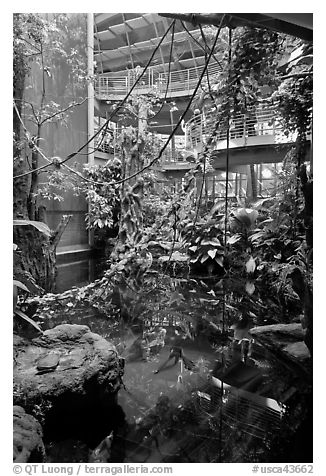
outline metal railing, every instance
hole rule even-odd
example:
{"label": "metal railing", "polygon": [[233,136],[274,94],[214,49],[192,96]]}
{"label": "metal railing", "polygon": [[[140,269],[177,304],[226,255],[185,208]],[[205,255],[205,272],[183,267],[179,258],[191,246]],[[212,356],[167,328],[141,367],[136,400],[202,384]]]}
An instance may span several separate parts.
{"label": "metal railing", "polygon": [[[291,142],[294,140],[293,136],[285,136],[283,132],[281,123],[277,113],[277,105],[272,105],[262,104],[254,108],[249,108],[245,113],[239,114],[235,114],[230,121],[230,147],[237,147],[258,144],[257,140],[253,139],[258,137],[264,139],[260,142],[273,143]],[[226,121],[217,126],[218,116],[217,111],[212,109],[208,112],[196,115],[186,123],[185,128],[186,139],[185,140],[186,148],[191,150],[201,145],[205,145],[213,136],[213,145],[224,147],[226,146],[221,143],[227,139],[227,125]]]}
{"label": "metal railing", "polygon": [[[106,130],[104,129],[95,137],[94,142],[94,147],[99,151],[111,154],[115,152],[115,142],[119,133],[117,129],[107,128]],[[184,136],[179,136],[175,140],[174,148],[171,143],[170,143],[163,153],[161,157],[160,163],[183,162],[184,158],[182,154],[185,150]],[[158,139],[154,145],[152,150],[153,156],[158,155],[161,149],[164,145],[166,141],[168,136],[159,135]],[[98,128],[95,128],[94,132],[97,132]]]}
{"label": "metal railing", "polygon": [[[231,118],[229,131],[230,137],[230,147],[241,147],[264,144],[273,144],[295,142],[295,134],[285,136],[277,111],[277,105],[266,104],[262,104],[254,108],[250,108],[244,113],[240,114],[236,114]],[[173,148],[171,142],[163,154],[160,163],[185,162],[186,158],[190,151],[199,151],[212,137],[211,146],[216,149],[226,149],[227,125],[226,121],[217,126],[218,115],[216,110],[212,110],[193,116],[185,125],[185,136],[175,136]],[[106,132],[102,131],[95,139],[95,146],[101,151],[109,153],[113,153],[113,144],[115,131],[109,127]],[[162,147],[165,142],[167,136],[159,134],[158,144]],[[159,145],[156,152],[159,153]]]}
{"label": "metal railing", "polygon": [[[114,152],[114,144],[113,144],[115,136],[115,132],[112,128],[107,128],[107,131],[103,130],[95,137],[94,141],[94,145],[95,149],[101,152],[103,152],[111,154]],[[94,132],[97,132],[96,128]]]}
{"label": "metal railing", "polygon": [[[98,98],[103,99],[107,97],[125,95],[135,83],[142,71],[133,70],[129,70],[124,74],[118,75],[114,73],[105,73],[97,77],[95,84],[95,92]],[[192,93],[197,83],[199,77],[203,70],[204,66],[193,68],[183,70],[179,70],[170,72],[170,79],[167,94],[177,93],[188,95]],[[168,73],[160,72],[153,68],[148,68],[145,73],[136,86],[134,92],[143,94],[156,91],[160,96],[165,94],[168,81]],[[217,75],[221,72],[221,67],[215,62],[208,65],[207,71],[210,76]]]}

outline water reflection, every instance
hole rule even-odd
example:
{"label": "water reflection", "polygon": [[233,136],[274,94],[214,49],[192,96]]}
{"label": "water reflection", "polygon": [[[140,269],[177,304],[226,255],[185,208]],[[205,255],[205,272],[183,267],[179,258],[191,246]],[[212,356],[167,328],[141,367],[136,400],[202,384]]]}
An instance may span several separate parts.
{"label": "water reflection", "polygon": [[105,262],[102,258],[95,258],[93,257],[81,259],[70,259],[72,258],[65,259],[61,257],[61,258],[57,260],[57,274],[54,292],[57,293],[61,293],[75,286],[83,286],[88,284],[99,278],[103,272],[104,268]]}
{"label": "water reflection", "polygon": [[[198,291],[188,295],[182,312],[168,307],[159,314],[136,319],[121,313],[113,317],[97,312],[94,308],[61,315],[61,321],[88,325],[94,331],[113,342],[126,361],[123,387],[119,391],[118,402],[125,416],[125,423],[115,429],[112,446],[115,450],[109,461],[138,463],[181,462],[238,462],[273,461],[273,452],[285,434],[291,434],[291,420],[288,415],[292,399],[299,399],[296,379],[286,367],[256,342],[251,342],[247,329],[227,328],[223,334],[219,308],[211,307],[206,294]],[[58,286],[71,287],[67,275],[79,269],[73,276],[74,284],[82,284],[84,279],[94,279],[93,275],[95,263],[70,264],[60,270],[66,277],[58,275]],[[59,322],[49,319],[43,323],[45,328],[55,326]],[[195,308],[192,296],[199,299],[199,307]],[[122,289],[117,291],[118,296],[126,296]],[[180,349],[179,355],[172,351],[176,348]],[[182,292],[187,292],[184,286]]]}

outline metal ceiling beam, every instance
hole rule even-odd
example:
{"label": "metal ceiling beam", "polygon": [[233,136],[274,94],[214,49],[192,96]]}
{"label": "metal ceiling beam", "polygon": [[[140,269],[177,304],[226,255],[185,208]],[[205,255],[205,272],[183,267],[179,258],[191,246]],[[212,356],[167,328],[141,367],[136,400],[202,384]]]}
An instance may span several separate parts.
{"label": "metal ceiling beam", "polygon": [[[282,20],[278,18],[272,14],[241,14],[236,13],[231,15],[235,20],[239,20],[242,24],[241,27],[248,23],[255,27],[266,28],[274,31],[291,35],[302,39],[311,42],[313,39],[313,32],[312,25],[310,29],[297,24],[297,20],[294,16],[292,21],[288,21]],[[288,18],[292,17],[290,13]]]}
{"label": "metal ceiling beam", "polygon": [[[97,25],[94,21],[94,26],[96,39],[98,44],[99,52],[101,52],[101,47],[99,38],[98,36]],[[105,72],[104,71],[103,66],[103,62],[101,57],[100,61],[101,65],[101,73]]]}
{"label": "metal ceiling beam", "polygon": [[103,13],[99,14],[95,14],[94,17],[94,21],[95,21],[97,25],[104,22],[113,17],[119,15],[119,13]]}
{"label": "metal ceiling beam", "polygon": [[190,47],[190,49],[194,63],[194,67],[196,68],[196,72],[197,78],[199,77],[198,74],[197,67],[197,63],[196,58],[194,54],[194,51],[193,46],[190,40],[190,38],[188,35],[188,43]]}
{"label": "metal ceiling beam", "polygon": [[[302,14],[302,19],[301,23],[311,24],[311,27],[305,27],[299,24],[298,16],[299,14],[293,14],[292,20],[291,17],[292,14],[288,14],[287,20],[276,18],[282,16],[282,14],[268,14],[250,13],[246,14],[240,13],[229,13],[224,16],[223,25],[232,28],[239,26],[246,26],[250,25],[256,27],[263,28],[267,28],[271,30],[291,35],[311,42],[313,38],[312,19],[312,14]],[[178,19],[188,22],[194,25],[203,24],[209,24],[219,27],[223,14],[198,14],[192,13],[188,14],[170,13],[159,13],[160,16],[169,18]],[[311,15],[311,23],[309,20],[309,15]]]}
{"label": "metal ceiling beam", "polygon": [[[126,27],[126,37],[129,49],[129,53],[131,64],[133,69],[135,68],[133,59],[133,55],[132,54],[130,42],[128,32]],[[122,17],[124,22],[126,26],[127,27],[133,31],[133,30],[126,22],[125,18],[125,14],[123,13],[122,12]]]}
{"label": "metal ceiling beam", "polygon": [[[107,58],[118,58],[120,55],[123,59],[125,56],[125,51],[128,47],[127,45],[122,47],[110,49],[106,49],[102,41],[101,43],[101,50]],[[136,43],[131,46],[132,52],[135,48],[146,54],[157,44],[152,38],[151,40],[147,40],[143,42]],[[186,35],[180,42],[180,36],[178,40],[177,33],[174,38],[175,42],[174,41],[175,48],[180,48],[181,44],[188,43],[189,39],[188,35],[185,31]],[[168,41],[162,43],[161,47],[163,52],[163,57],[169,50],[170,46],[170,42]],[[201,49],[197,49],[197,55],[194,56],[198,56],[198,53],[201,54]],[[147,51],[144,49],[147,48]]]}
{"label": "metal ceiling beam", "polygon": [[[180,64],[179,59],[176,54],[174,48],[172,48],[172,55],[174,63],[176,66],[177,70],[181,70],[181,68]],[[163,18],[163,24],[166,29],[169,27],[167,26],[169,26],[166,18]],[[170,34],[171,42],[172,40],[172,33],[171,29],[169,33]],[[174,35],[175,37],[175,34]]]}
{"label": "metal ceiling beam", "polygon": [[[109,69],[113,72],[122,72],[126,70],[126,56],[117,58],[106,57],[103,51],[103,65],[104,71]],[[188,69],[192,67],[193,63],[193,57],[186,59],[180,59],[179,62],[181,66],[181,69]],[[137,56],[139,60],[145,63],[148,58],[150,53],[146,52],[140,52]],[[196,56],[196,66],[198,67],[202,66],[205,62],[205,56]],[[151,64],[151,67],[158,68],[163,67],[162,63],[156,64]],[[99,55],[95,55],[95,60],[100,61]],[[165,68],[168,69],[168,63],[165,63]],[[171,71],[175,70],[172,66]]]}
{"label": "metal ceiling beam", "polygon": [[[165,74],[166,72],[164,56],[162,52],[162,49],[160,45],[159,49],[162,63],[164,71]],[[153,14],[151,14],[151,18],[153,19],[154,29],[155,29],[156,37],[159,38],[159,35],[156,23],[154,19],[153,18]]]}
{"label": "metal ceiling beam", "polygon": [[[153,43],[154,37],[153,39],[153,35],[148,35],[150,34],[145,35],[146,31],[141,31],[142,35],[140,35],[144,38],[142,42],[138,41],[133,43],[131,43],[131,47],[138,47],[139,44],[143,48],[145,43]],[[99,39],[101,40],[102,44],[108,43],[109,45],[111,38],[112,40],[113,32],[110,31],[112,30],[104,30],[106,31],[99,32]],[[187,40],[188,35],[186,31],[182,31],[180,32],[176,32],[174,36],[174,39],[175,43],[180,43]],[[165,39],[162,44],[163,45],[168,44],[171,42],[167,39]],[[107,33],[109,33],[111,37],[107,39],[103,38]],[[116,34],[115,34],[115,36],[120,36]],[[156,39],[159,41],[159,38]]]}
{"label": "metal ceiling beam", "polygon": [[311,13],[266,13],[265,15],[290,23],[312,30],[313,30],[313,14]]}

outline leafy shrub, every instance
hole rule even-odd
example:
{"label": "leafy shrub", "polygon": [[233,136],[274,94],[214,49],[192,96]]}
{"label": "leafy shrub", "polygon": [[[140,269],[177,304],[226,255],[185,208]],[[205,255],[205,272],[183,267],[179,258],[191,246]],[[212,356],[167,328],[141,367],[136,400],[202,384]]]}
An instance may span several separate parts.
{"label": "leafy shrub", "polygon": [[116,218],[120,203],[120,199],[119,192],[120,186],[113,183],[121,179],[121,163],[119,159],[115,158],[110,160],[104,165],[85,166],[85,170],[89,178],[98,184],[88,183],[83,186],[88,201],[90,205],[89,211],[86,215],[86,220],[87,228],[94,229],[111,228]]}

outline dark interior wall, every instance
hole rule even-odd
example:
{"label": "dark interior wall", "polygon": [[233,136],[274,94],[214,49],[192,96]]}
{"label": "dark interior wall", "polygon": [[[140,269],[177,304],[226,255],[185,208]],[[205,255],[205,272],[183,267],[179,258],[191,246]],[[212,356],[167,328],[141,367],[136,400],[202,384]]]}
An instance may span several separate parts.
{"label": "dark interior wall", "polygon": [[[87,88],[86,84],[76,84],[71,78],[71,63],[65,59],[61,54],[50,68],[50,74],[46,74],[44,83],[45,89],[45,105],[53,101],[65,109],[70,103],[84,102],[70,110],[66,123],[58,121],[47,123],[42,126],[40,147],[48,158],[55,157],[64,158],[78,149],[87,142]],[[75,197],[70,187],[65,191],[59,193],[64,197],[64,201],[50,200],[45,200],[41,203],[46,207],[48,225],[54,229],[60,221],[61,215],[70,214],[72,217],[59,243],[58,251],[68,247],[77,249],[88,245],[88,235],[85,224],[85,213],[87,209],[87,204],[83,196]],[[75,28],[75,31],[69,31],[64,42],[64,50],[68,52],[77,45],[78,50],[83,53],[86,66],[86,33],[87,19],[86,14],[69,14],[72,24],[71,28]],[[28,80],[28,87],[24,98],[35,105],[37,111],[40,106],[42,98],[43,84],[42,72],[38,64],[33,63]],[[87,162],[86,147],[81,153],[66,163],[81,172]],[[47,174],[43,173],[40,176],[40,182],[47,182]],[[52,14],[45,14],[49,21]],[[29,122],[28,128],[34,130]],[[44,163],[42,157],[40,165]]]}

